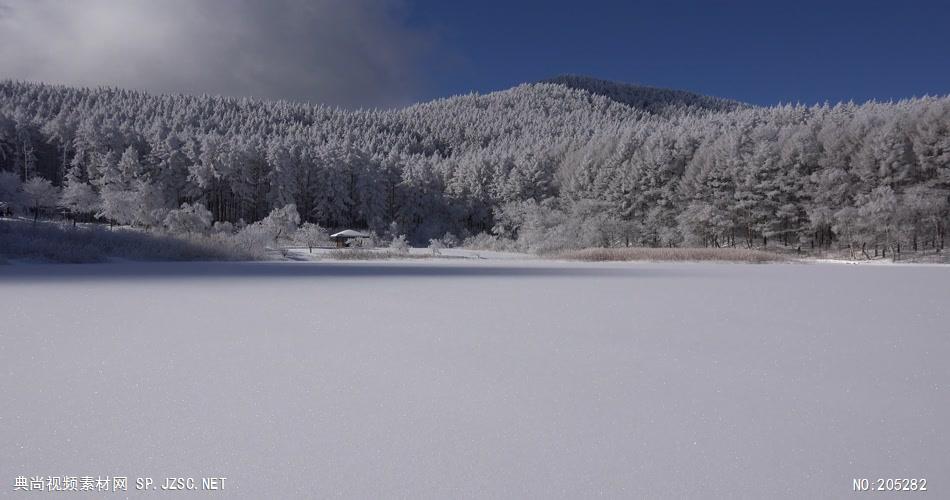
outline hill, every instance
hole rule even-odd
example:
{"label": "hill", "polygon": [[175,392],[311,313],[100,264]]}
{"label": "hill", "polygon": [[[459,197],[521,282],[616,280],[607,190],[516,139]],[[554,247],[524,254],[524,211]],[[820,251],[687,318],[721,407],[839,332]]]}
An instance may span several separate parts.
{"label": "hill", "polygon": [[641,110],[656,114],[667,114],[674,112],[687,110],[728,111],[733,111],[747,105],[731,100],[708,96],[686,91],[629,84],[577,75],[561,75],[542,82],[565,86],[569,88],[583,90],[596,95],[600,95]]}
{"label": "hill", "polygon": [[260,220],[276,208],[294,204],[302,219],[332,228],[363,227],[382,233],[405,233],[418,243],[451,232],[461,237],[483,233],[481,244],[505,242],[536,251],[589,246],[640,245],[784,245],[825,248],[834,243],[865,251],[943,247],[948,225],[950,178],[950,99],[933,97],[864,105],[755,107],[681,91],[634,86],[580,77],[560,77],[493,93],[456,96],[397,109],[348,111],[319,105],[206,96],[160,95],[109,88],[90,89],[7,81],[0,82],[0,200],[27,214],[59,204],[70,216],[144,226],[162,225],[167,212],[187,203],[207,206],[214,221],[244,224]]}

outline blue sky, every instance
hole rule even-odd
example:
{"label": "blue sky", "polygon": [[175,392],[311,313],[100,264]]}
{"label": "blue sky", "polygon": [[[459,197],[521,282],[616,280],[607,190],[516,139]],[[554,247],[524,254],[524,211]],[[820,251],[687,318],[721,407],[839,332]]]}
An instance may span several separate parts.
{"label": "blue sky", "polygon": [[311,101],[346,107],[390,107],[472,91],[488,92],[567,73],[699,92],[764,105],[786,102],[862,101],[950,93],[950,0],[864,1],[645,1],[480,0],[129,0],[0,0],[0,77],[88,86],[108,85],[170,93],[204,93]]}
{"label": "blue sky", "polygon": [[584,74],[607,79],[688,90],[755,103],[887,100],[918,95],[950,93],[950,2],[926,1],[824,1],[751,2],[685,1],[648,2],[628,1],[465,1],[410,0],[410,22],[435,31],[439,47],[427,61],[424,97],[500,89],[565,73]]}

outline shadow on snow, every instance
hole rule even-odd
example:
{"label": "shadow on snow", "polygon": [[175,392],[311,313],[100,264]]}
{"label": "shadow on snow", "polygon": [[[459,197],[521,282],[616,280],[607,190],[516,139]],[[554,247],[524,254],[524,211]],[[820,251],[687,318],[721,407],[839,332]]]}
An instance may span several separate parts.
{"label": "shadow on snow", "polygon": [[491,277],[504,278],[553,278],[557,277],[600,278],[638,277],[643,278],[695,276],[697,270],[675,269],[655,269],[594,265],[535,264],[517,265],[386,263],[343,263],[249,262],[125,262],[100,264],[29,264],[0,266],[0,283],[105,280],[219,279],[297,279],[320,278],[334,279],[343,278],[479,278]]}

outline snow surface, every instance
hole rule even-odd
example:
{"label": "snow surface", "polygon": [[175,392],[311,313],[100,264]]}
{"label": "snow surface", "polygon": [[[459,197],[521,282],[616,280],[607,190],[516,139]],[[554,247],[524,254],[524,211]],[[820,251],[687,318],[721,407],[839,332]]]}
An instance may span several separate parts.
{"label": "snow surface", "polygon": [[446,259],[417,262],[146,263],[0,266],[0,464],[1,496],[10,495],[16,475],[83,475],[227,477],[225,498],[303,498],[337,496],[356,498],[577,498],[599,496],[630,498],[840,498],[852,495],[852,478],[927,477],[931,497],[947,497],[946,471],[950,465],[950,311],[950,267],[699,264],[600,264]]}

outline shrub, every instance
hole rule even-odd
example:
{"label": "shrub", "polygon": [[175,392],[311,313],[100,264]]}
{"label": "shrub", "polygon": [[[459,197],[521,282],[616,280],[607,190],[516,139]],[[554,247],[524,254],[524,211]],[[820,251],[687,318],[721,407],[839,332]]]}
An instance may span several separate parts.
{"label": "shrub", "polygon": [[246,226],[236,234],[229,238],[238,249],[252,256],[256,259],[261,259],[266,255],[267,245],[272,242],[272,233],[260,223],[254,223]]}
{"label": "shrub", "polygon": [[409,245],[405,235],[397,235],[391,242],[389,246],[390,250],[398,253],[405,254],[409,253]]}
{"label": "shrub", "polygon": [[441,239],[442,244],[447,248],[453,248],[459,246],[460,242],[457,236],[450,232],[446,232]]}
{"label": "shrub", "polygon": [[514,240],[497,236],[483,232],[467,238],[461,243],[463,248],[475,250],[506,251],[521,251]]}
{"label": "shrub", "polygon": [[212,219],[212,214],[205,206],[199,203],[190,204],[184,202],[179,209],[172,210],[165,216],[163,224],[170,232],[178,234],[190,234],[194,233],[203,234],[211,227]]}
{"label": "shrub", "polygon": [[235,231],[235,227],[231,222],[223,221],[219,221],[214,223],[212,227],[212,233],[217,234],[232,235]]}

